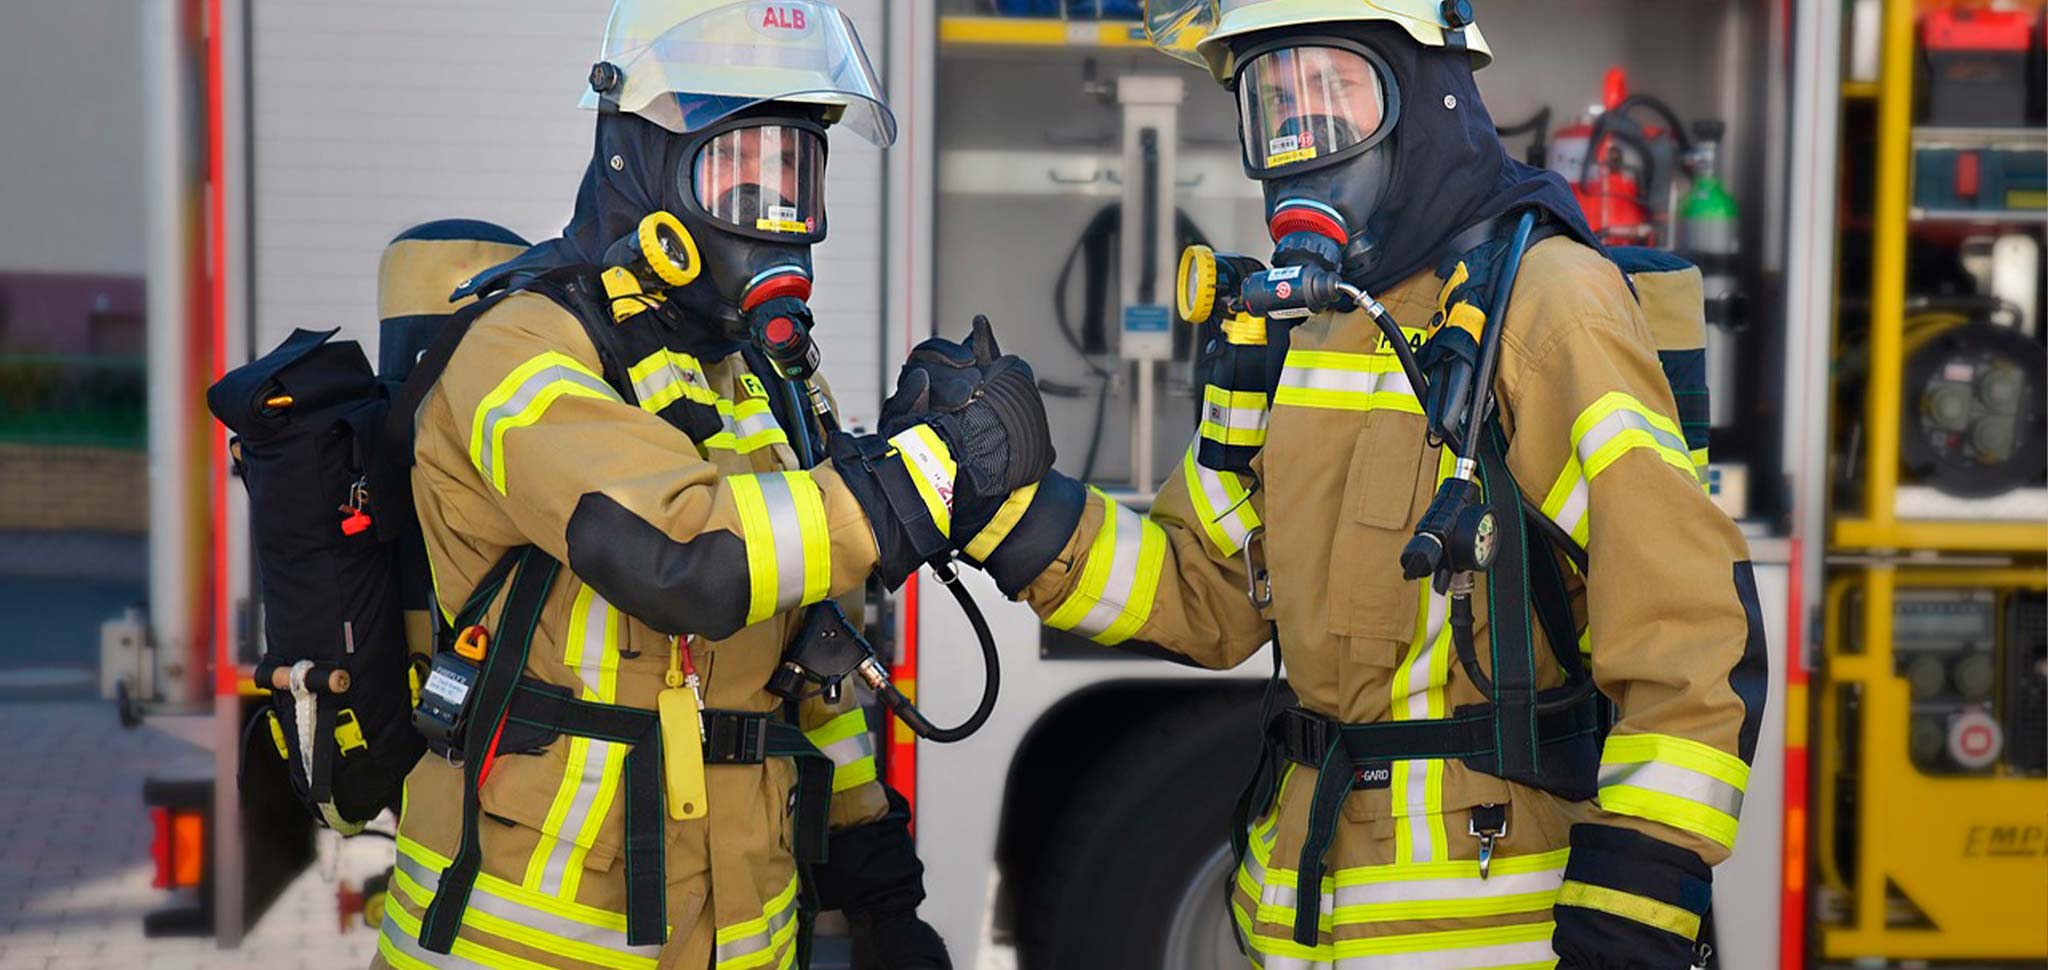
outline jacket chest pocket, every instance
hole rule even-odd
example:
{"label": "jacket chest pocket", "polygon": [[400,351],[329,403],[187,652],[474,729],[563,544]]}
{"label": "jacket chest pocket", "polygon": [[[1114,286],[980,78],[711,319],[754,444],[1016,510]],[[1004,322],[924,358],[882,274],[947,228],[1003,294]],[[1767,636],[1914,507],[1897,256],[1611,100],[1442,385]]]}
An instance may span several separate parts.
{"label": "jacket chest pocket", "polygon": [[1392,666],[1398,657],[1398,647],[1414,638],[1420,583],[1404,580],[1398,560],[1435,478],[1437,450],[1426,445],[1422,416],[1390,410],[1370,411],[1353,444],[1335,529],[1329,576],[1330,623],[1333,634],[1382,641],[1371,652],[1384,655],[1385,665]]}

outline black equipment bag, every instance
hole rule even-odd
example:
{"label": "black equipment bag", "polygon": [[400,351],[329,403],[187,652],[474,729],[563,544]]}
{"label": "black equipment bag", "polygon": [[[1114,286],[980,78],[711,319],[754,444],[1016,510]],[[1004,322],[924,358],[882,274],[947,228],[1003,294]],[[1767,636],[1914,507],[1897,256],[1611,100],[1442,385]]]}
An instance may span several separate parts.
{"label": "black equipment bag", "polygon": [[331,340],[336,331],[296,331],[274,351],[227,374],[207,392],[209,410],[235,434],[230,446],[235,468],[249,495],[266,649],[254,672],[257,686],[271,688],[275,671],[286,670],[291,686],[273,692],[264,712],[272,739],[290,762],[293,786],[303,802],[327,825],[351,833],[395,801],[401,781],[425,748],[409,721],[408,659],[396,569],[398,540],[418,534],[409,514],[385,516],[369,486],[378,458],[390,398],[356,342]]}

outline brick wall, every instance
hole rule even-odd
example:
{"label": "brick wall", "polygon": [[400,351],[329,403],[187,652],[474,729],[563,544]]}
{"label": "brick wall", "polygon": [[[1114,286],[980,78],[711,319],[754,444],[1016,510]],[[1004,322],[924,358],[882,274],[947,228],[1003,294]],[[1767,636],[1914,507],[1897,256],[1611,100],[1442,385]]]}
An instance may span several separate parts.
{"label": "brick wall", "polygon": [[79,530],[141,533],[147,530],[147,457],[144,451],[58,446],[0,444],[0,530]]}

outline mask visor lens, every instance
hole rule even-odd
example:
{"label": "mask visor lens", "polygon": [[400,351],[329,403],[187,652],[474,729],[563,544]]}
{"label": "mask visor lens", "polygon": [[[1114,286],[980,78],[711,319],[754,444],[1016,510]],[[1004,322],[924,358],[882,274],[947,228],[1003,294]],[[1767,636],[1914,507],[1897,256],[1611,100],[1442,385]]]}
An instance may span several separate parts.
{"label": "mask visor lens", "polygon": [[755,234],[766,233],[795,242],[813,242],[821,238],[824,225],[823,194],[825,154],[821,138],[812,131],[777,124],[734,129],[713,137],[702,146],[693,162],[690,188],[698,205],[711,217]]}
{"label": "mask visor lens", "polygon": [[1248,63],[1239,76],[1238,87],[1245,155],[1253,172],[1270,173],[1334,155],[1377,135],[1385,117],[1385,90],[1377,67],[1360,53],[1335,47],[1305,46],[1269,51]]}

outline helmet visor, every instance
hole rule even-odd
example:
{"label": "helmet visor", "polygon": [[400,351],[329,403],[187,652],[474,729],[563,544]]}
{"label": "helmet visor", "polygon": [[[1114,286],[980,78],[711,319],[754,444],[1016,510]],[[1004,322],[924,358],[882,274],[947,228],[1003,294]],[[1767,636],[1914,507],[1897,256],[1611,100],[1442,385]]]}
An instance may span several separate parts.
{"label": "helmet visor", "polygon": [[[743,109],[769,100],[825,105],[837,123],[879,146],[888,146],[895,137],[895,123],[851,20],[830,4],[805,0],[718,3],[677,22],[670,4],[646,0],[620,0],[608,26],[601,59],[618,67],[624,77],[604,96],[614,98],[620,111],[634,113],[680,135],[699,131]],[[591,110],[600,107],[600,92],[586,91],[582,104]]]}
{"label": "helmet visor", "polygon": [[1237,83],[1246,166],[1257,177],[1307,167],[1374,139],[1381,132],[1387,113],[1386,87],[1379,67],[1362,53],[1330,46],[1304,46],[1273,49],[1250,60],[1239,73]]}
{"label": "helmet visor", "polygon": [[824,234],[823,187],[826,155],[822,138],[813,130],[776,124],[735,128],[709,137],[697,151],[690,168],[690,195],[707,215],[751,235],[798,242],[817,242]]}

